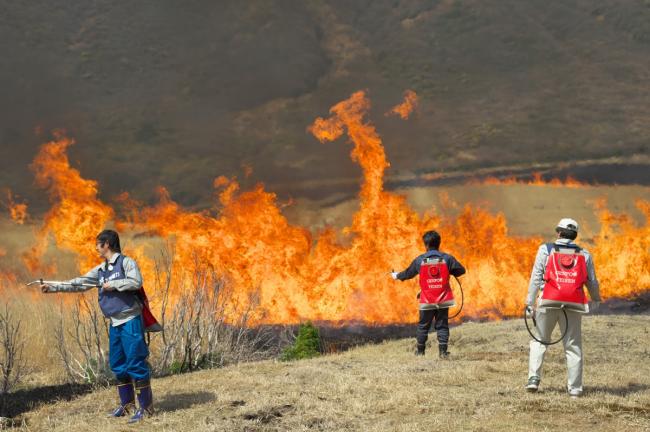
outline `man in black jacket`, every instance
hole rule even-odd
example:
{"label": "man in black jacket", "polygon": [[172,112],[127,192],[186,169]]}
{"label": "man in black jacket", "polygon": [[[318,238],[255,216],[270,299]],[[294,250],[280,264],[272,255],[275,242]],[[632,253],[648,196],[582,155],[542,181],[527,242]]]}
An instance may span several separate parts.
{"label": "man in black jacket", "polygon": [[[465,269],[453,256],[439,251],[441,236],[435,231],[428,231],[423,236],[423,241],[427,251],[414,259],[408,268],[401,272],[390,272],[393,279],[404,281],[419,275],[423,264],[433,261],[440,262],[447,269],[442,271],[441,276],[438,280],[442,287],[442,291],[448,290],[448,297],[451,293],[449,287],[449,275],[458,277],[466,273]],[[419,322],[416,333],[417,347],[416,355],[424,355],[428,333],[433,322],[437,334],[440,358],[446,359],[449,355],[448,348],[449,335],[448,316],[449,304],[433,302],[426,296],[419,294]],[[421,288],[426,289],[423,285],[423,278],[421,277]]]}

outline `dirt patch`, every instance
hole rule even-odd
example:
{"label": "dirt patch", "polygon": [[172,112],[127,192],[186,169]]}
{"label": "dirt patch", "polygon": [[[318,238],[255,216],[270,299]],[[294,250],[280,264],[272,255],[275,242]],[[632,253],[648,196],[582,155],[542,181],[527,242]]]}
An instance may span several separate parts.
{"label": "dirt patch", "polygon": [[622,413],[631,414],[645,418],[650,418],[650,405],[647,404],[642,406],[631,406],[619,403],[608,403],[603,406],[613,413]]}
{"label": "dirt patch", "polygon": [[281,405],[272,407],[259,410],[255,412],[251,412],[243,414],[242,417],[246,420],[256,421],[265,424],[269,423],[277,419],[282,417],[289,412],[293,410],[293,405],[288,404]]}

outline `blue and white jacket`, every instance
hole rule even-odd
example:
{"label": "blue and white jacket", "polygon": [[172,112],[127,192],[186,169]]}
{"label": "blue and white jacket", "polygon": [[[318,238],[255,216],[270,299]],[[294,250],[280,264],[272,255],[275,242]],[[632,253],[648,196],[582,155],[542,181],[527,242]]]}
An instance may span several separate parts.
{"label": "blue and white jacket", "polygon": [[77,284],[91,284],[101,286],[105,281],[114,290],[108,291],[99,288],[98,294],[100,306],[105,315],[110,317],[112,326],[118,326],[140,315],[143,307],[137,297],[137,292],[142,286],[142,276],[136,262],[132,259],[115,252],[110,260],[98,265],[84,275],[67,281],[70,285],[55,285],[50,289],[54,292],[81,292],[94,288]]}

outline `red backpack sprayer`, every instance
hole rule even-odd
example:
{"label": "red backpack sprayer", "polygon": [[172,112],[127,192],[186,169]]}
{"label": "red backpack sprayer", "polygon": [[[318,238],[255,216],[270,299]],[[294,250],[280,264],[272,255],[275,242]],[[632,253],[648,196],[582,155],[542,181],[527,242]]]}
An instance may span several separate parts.
{"label": "red backpack sprayer", "polygon": [[[421,264],[419,276],[419,283],[421,291],[418,295],[420,304],[426,304],[438,309],[454,307],[456,303],[450,283],[450,273],[447,264],[442,258],[436,257],[432,257],[423,259]],[[460,289],[461,297],[461,303],[457,312],[453,315],[448,317],[449,319],[457,317],[461,313],[464,303],[464,295],[460,281],[454,276]]]}
{"label": "red backpack sprayer", "polygon": [[[589,313],[588,301],[583,289],[587,276],[586,257],[579,247],[575,245],[546,244],[549,255],[544,276],[545,283],[537,306],[553,309],[561,309],[563,313],[565,322],[565,330],[559,338],[552,342],[546,342],[539,339],[533,334],[529,326],[528,319],[529,309],[524,310],[524,320],[528,332],[535,341],[545,345],[554,345],[563,340],[568,330],[568,318],[566,308],[581,313]],[[537,325],[534,313],[531,318],[536,329]]]}

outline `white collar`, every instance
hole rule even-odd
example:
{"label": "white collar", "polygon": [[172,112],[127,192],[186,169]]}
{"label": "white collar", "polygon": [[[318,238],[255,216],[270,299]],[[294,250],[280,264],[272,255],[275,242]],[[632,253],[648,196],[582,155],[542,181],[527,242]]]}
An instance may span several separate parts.
{"label": "white collar", "polygon": [[116,252],[115,252],[108,261],[110,264],[114,264],[120,255],[120,253]]}

